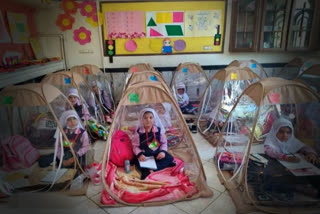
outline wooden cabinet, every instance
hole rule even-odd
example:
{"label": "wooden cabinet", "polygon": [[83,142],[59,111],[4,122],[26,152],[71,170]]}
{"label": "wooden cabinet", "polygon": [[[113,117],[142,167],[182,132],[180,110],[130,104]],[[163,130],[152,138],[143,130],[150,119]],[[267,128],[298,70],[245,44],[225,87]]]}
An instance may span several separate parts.
{"label": "wooden cabinet", "polygon": [[232,21],[231,26],[230,47],[230,51],[234,52],[239,51],[256,51],[257,46],[258,32],[258,20],[260,4],[260,1],[252,0],[239,0],[233,1],[232,8]]}
{"label": "wooden cabinet", "polygon": [[232,3],[232,15],[231,26],[230,45],[229,50],[232,52],[258,52],[273,51],[310,50],[317,47],[316,41],[316,37],[319,33],[319,25],[320,1],[312,0],[234,0]]}
{"label": "wooden cabinet", "polygon": [[314,38],[319,35],[318,33],[319,27],[319,19],[318,21],[319,13],[319,1],[313,0],[294,0],[292,7],[292,13],[290,21],[289,32],[288,46],[288,50],[309,50],[317,46],[315,40],[320,38]]}

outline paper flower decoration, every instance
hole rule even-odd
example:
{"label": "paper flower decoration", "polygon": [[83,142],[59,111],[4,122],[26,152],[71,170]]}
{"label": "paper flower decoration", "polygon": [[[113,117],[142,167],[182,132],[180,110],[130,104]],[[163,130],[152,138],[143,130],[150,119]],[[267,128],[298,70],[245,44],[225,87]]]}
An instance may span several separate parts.
{"label": "paper flower decoration", "polygon": [[89,17],[91,17],[97,12],[96,5],[94,1],[84,1],[79,5],[80,9],[81,15]]}
{"label": "paper flower decoration", "polygon": [[73,34],[73,39],[78,42],[82,45],[86,45],[85,44],[90,42],[91,40],[91,32],[85,28],[84,27],[80,27],[79,29],[74,30]]}
{"label": "paper flower decoration", "polygon": [[73,28],[72,27],[72,26],[75,20],[71,15],[67,14],[61,14],[58,17],[57,21],[56,19],[56,25],[59,26],[62,31],[68,30]]}
{"label": "paper flower decoration", "polygon": [[78,2],[77,4],[74,0],[62,0],[62,1],[60,5],[60,7],[66,12],[64,13],[71,14],[75,14],[77,10],[78,6]]}
{"label": "paper flower decoration", "polygon": [[103,22],[103,17],[101,12],[100,12],[93,14],[93,16],[92,17],[88,17],[86,18],[86,22],[88,23],[93,27],[97,27],[98,25],[98,18],[99,20],[99,21],[100,26]]}

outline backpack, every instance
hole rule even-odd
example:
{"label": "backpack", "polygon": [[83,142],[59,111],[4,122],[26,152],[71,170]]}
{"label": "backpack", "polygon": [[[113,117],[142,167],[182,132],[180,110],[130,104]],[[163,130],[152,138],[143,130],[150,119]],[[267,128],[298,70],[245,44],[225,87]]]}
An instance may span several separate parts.
{"label": "backpack", "polygon": [[114,133],[114,134],[111,141],[110,160],[111,162],[117,166],[122,167],[124,167],[124,161],[127,160],[132,160],[134,156],[131,142],[130,138],[124,131],[118,130]]}
{"label": "backpack", "polygon": [[0,146],[2,151],[3,164],[2,169],[8,171],[31,167],[34,163],[38,159],[40,155],[38,151],[34,148],[29,140],[23,136],[15,135],[1,142]]}

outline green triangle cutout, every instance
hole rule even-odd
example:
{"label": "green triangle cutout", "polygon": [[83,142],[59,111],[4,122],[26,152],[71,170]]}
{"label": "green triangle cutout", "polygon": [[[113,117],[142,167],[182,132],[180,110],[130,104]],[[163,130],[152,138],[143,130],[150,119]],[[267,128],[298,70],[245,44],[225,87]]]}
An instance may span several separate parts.
{"label": "green triangle cutout", "polygon": [[148,27],[153,26],[157,26],[157,25],[153,19],[152,17],[151,17],[147,25]]}

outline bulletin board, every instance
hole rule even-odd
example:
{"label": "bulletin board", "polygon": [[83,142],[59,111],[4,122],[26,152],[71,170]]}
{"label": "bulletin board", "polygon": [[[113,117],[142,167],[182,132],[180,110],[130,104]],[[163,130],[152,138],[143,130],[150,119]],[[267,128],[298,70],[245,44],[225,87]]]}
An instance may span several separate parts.
{"label": "bulletin board", "polygon": [[[115,54],[113,56],[142,55],[176,54],[199,53],[219,53],[223,52],[226,8],[225,0],[218,0],[214,1],[180,1],[158,2],[154,1],[150,2],[103,2],[100,4],[103,17],[103,32],[105,55],[108,56]],[[165,52],[169,49],[169,53]]]}

